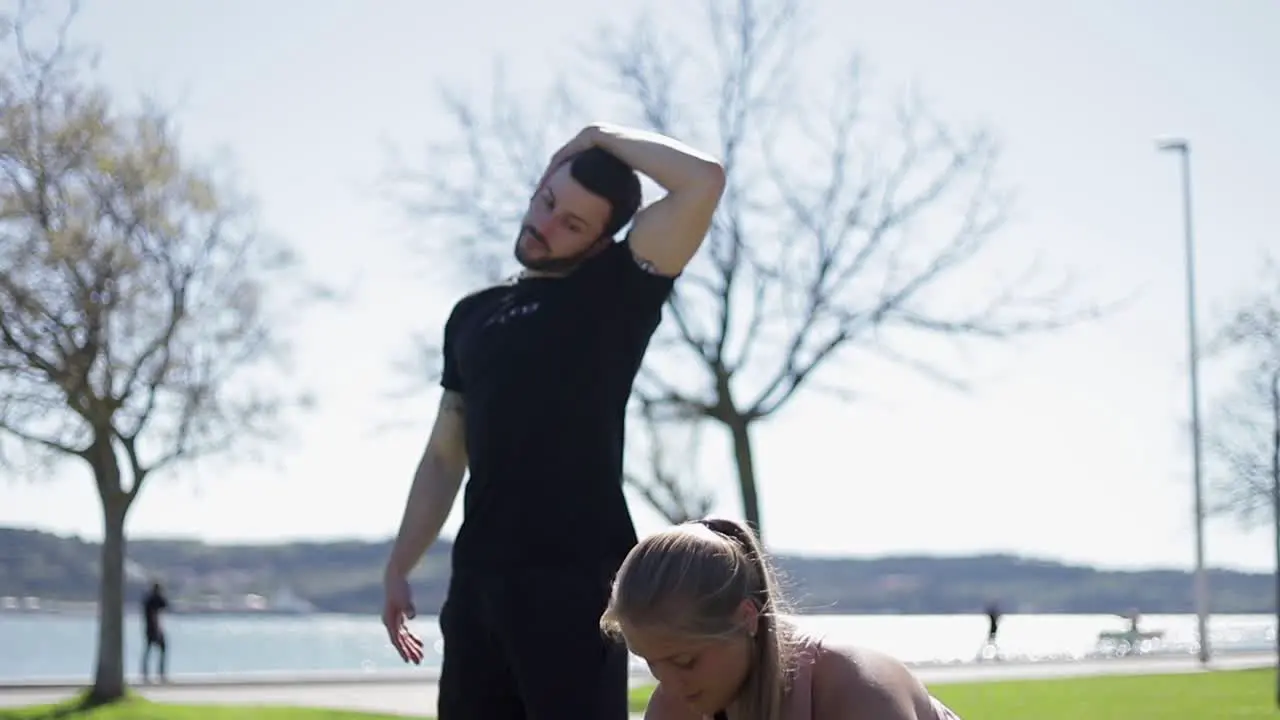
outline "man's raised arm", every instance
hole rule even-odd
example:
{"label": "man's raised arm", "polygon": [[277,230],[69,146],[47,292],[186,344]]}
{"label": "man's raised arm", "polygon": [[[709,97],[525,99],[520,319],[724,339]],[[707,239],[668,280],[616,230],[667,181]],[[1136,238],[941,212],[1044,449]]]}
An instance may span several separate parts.
{"label": "man's raised arm", "polygon": [[463,395],[446,389],[441,399],[436,419],[425,450],[415,473],[400,528],[387,563],[387,575],[405,578],[438,536],[457,495],[468,461],[466,452]]}
{"label": "man's raised arm", "polygon": [[649,177],[668,192],[663,199],[637,212],[629,238],[631,248],[636,257],[659,274],[671,277],[679,275],[698,250],[710,227],[714,213],[725,188],[726,178],[724,169],[715,158],[663,135],[605,124],[591,125],[584,133],[589,134],[588,142],[611,153],[638,172]]}

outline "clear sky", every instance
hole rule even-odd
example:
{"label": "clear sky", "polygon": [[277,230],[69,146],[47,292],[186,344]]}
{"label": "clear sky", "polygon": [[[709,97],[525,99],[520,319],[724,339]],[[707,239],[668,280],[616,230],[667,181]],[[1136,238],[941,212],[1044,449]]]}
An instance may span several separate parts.
{"label": "clear sky", "polygon": [[[767,532],[775,549],[842,554],[1013,552],[1114,566],[1189,566],[1192,557],[1189,461],[1182,429],[1187,416],[1180,210],[1176,161],[1153,150],[1155,137],[1182,134],[1193,140],[1202,314],[1207,325],[1255,280],[1263,251],[1280,251],[1280,135],[1280,5],[1270,0],[1074,2],[822,0],[813,3],[812,75],[826,73],[852,48],[865,53],[881,89],[916,81],[945,118],[988,121],[1005,145],[1000,177],[1018,189],[1016,212],[1001,236],[1006,247],[1039,250],[1049,266],[1077,272],[1083,290],[1102,298],[1138,293],[1126,310],[1096,325],[974,358],[983,381],[971,395],[956,394],[930,383],[845,368],[866,396],[852,405],[812,395],[794,404],[755,433]],[[99,0],[87,3],[75,37],[102,48],[101,77],[121,94],[152,93],[176,107],[187,147],[201,154],[225,153],[259,201],[262,223],[294,244],[319,277],[352,292],[350,304],[326,309],[300,326],[299,369],[317,392],[319,407],[301,421],[299,438],[269,465],[237,464],[153,480],[132,512],[130,532],[238,541],[331,537],[384,537],[393,532],[436,402],[434,393],[399,404],[387,398],[402,382],[390,368],[415,331],[437,332],[458,289],[439,280],[449,261],[412,252],[410,230],[373,186],[388,166],[387,140],[410,162],[427,143],[450,137],[433,89],[438,81],[483,92],[495,58],[506,58],[532,93],[599,24],[648,5],[665,28],[701,20],[701,7],[685,0],[581,0],[429,2],[334,0],[294,3],[235,0]],[[0,483],[0,522],[96,537],[100,531],[98,503],[85,468],[71,466],[41,484]],[[1219,522],[1208,537],[1211,563],[1271,568],[1271,537]],[[710,442],[704,464],[724,514],[740,514],[725,449]],[[633,502],[643,532],[660,527],[655,517]],[[1000,279],[977,273],[965,280],[975,291]]]}

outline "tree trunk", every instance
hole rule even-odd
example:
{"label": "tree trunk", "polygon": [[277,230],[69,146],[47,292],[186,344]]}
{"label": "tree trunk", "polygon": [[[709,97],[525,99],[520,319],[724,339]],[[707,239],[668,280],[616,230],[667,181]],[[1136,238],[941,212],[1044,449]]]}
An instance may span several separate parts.
{"label": "tree trunk", "polygon": [[124,566],[126,547],[124,523],[127,508],[104,507],[104,538],[101,548],[101,569],[99,599],[98,655],[92,697],[95,702],[109,702],[123,697],[125,689],[123,647],[124,603]]}
{"label": "tree trunk", "polygon": [[750,435],[750,424],[741,418],[736,418],[728,424],[731,434],[744,514],[747,522],[763,542],[763,534],[757,484]]}
{"label": "tree trunk", "polygon": [[104,530],[100,561],[99,620],[96,670],[89,700],[94,704],[109,702],[122,698],[126,690],[124,670],[124,587],[126,544],[124,526],[131,499],[122,489],[120,481],[120,468],[109,440],[96,443],[92,463],[103,508]]}

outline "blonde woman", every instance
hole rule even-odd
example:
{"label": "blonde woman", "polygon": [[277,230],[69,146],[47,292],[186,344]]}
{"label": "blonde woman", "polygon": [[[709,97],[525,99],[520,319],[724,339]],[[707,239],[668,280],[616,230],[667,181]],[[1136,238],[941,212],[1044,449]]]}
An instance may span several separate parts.
{"label": "blonde woman", "polygon": [[903,663],[873,651],[835,649],[799,632],[787,620],[771,563],[750,529],[732,520],[711,519],[680,525],[644,539],[628,555],[619,569],[601,626],[608,633],[624,640],[632,652],[646,660],[658,683],[644,716],[650,720],[960,720],[954,713],[933,697]]}

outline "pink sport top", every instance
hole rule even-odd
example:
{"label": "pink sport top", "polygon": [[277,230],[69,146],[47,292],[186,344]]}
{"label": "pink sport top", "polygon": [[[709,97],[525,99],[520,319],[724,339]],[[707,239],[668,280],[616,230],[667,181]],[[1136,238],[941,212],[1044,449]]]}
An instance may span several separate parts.
{"label": "pink sport top", "polygon": [[[813,705],[813,669],[818,658],[826,651],[818,639],[804,635],[800,636],[795,672],[792,682],[792,686],[784,701],[783,716],[784,720],[827,720],[815,717]],[[929,699],[931,715],[917,715],[917,720],[961,720],[958,716],[940,701],[930,695]],[[725,720],[726,716],[722,713],[715,715],[714,720]]]}

